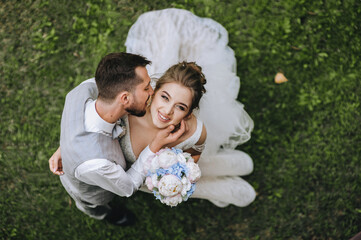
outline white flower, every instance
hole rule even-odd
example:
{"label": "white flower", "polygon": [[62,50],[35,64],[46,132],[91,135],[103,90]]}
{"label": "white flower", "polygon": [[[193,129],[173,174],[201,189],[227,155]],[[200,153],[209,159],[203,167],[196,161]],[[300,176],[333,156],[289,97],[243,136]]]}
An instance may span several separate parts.
{"label": "white flower", "polygon": [[153,186],[158,188],[158,183],[159,183],[157,174],[152,174],[151,178],[152,184]]}
{"label": "white flower", "polygon": [[177,163],[177,156],[174,152],[170,150],[165,150],[167,151],[163,151],[158,157],[159,166],[165,169],[171,166],[176,163]]}
{"label": "white flower", "polygon": [[177,154],[177,160],[181,163],[185,164],[187,161],[187,160],[183,154]]}
{"label": "white flower", "polygon": [[158,157],[157,156],[153,158],[150,165],[150,171],[153,173],[155,173],[158,168],[159,170],[160,165],[159,167]]}
{"label": "white flower", "polygon": [[161,200],[161,202],[169,206],[174,207],[172,206],[177,206],[178,204],[182,202],[182,198],[180,194],[178,194],[176,195],[171,197],[167,197]]}
{"label": "white flower", "polygon": [[154,186],[152,182],[152,178],[149,176],[148,176],[145,181],[145,183],[148,189],[151,190],[152,190]]}
{"label": "white flower", "polygon": [[187,161],[188,162],[189,161],[193,161],[194,163],[194,160],[191,156],[191,154],[187,152],[183,152],[183,155]]}
{"label": "white flower", "polygon": [[173,175],[164,175],[160,180],[158,184],[158,186],[160,194],[166,197],[174,196],[181,192],[182,190],[182,183],[179,179],[179,178]]}
{"label": "white flower", "polygon": [[201,171],[198,165],[199,164],[197,164],[193,162],[188,162],[186,163],[189,173],[188,179],[189,177],[189,179],[192,183],[198,181],[200,179],[201,175]]}
{"label": "white flower", "polygon": [[184,196],[187,194],[187,190],[188,192],[191,188],[191,183],[188,179],[187,177],[183,177],[181,181],[183,185],[182,192],[181,190],[181,195]]}

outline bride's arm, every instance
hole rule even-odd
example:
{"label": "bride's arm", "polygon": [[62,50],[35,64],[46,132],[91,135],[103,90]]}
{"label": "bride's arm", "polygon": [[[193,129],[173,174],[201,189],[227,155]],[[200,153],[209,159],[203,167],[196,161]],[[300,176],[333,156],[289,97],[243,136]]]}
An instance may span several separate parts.
{"label": "bride's arm", "polygon": [[195,145],[195,146],[189,149],[185,150],[185,152],[187,152],[191,154],[193,159],[197,163],[199,159],[203,149],[202,149],[205,143],[207,136],[207,132],[205,127],[203,124],[202,132],[200,137],[198,141]]}

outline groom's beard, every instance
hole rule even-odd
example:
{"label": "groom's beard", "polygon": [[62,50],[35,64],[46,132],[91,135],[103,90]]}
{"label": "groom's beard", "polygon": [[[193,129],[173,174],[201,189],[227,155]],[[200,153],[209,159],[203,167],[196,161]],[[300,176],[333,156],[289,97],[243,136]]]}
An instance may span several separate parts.
{"label": "groom's beard", "polygon": [[130,106],[130,107],[125,109],[129,114],[134,116],[141,117],[145,115],[146,111],[146,109],[139,109],[134,106]]}
{"label": "groom's beard", "polygon": [[143,117],[146,113],[146,107],[149,103],[149,101],[151,98],[149,95],[146,102],[143,106],[142,104],[142,108],[137,107],[137,105],[141,105],[138,103],[139,104],[135,103],[131,104],[131,106],[127,108],[124,109],[128,112],[128,114],[139,117]]}

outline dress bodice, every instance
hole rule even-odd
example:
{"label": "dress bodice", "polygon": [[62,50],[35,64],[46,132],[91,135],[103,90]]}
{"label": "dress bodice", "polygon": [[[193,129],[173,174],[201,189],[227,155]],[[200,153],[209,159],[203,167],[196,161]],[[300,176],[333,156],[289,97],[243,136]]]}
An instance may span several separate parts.
{"label": "dress bodice", "polygon": [[[126,128],[126,133],[119,141],[125,157],[126,161],[130,163],[134,163],[136,161],[136,157],[133,151],[132,144],[130,138],[130,130],[128,116],[125,116],[122,118]],[[175,148],[178,148],[184,150],[189,149],[195,146],[199,139],[201,135],[203,129],[203,125],[202,121],[197,118],[197,126],[195,132],[189,138],[182,142],[176,145]]]}

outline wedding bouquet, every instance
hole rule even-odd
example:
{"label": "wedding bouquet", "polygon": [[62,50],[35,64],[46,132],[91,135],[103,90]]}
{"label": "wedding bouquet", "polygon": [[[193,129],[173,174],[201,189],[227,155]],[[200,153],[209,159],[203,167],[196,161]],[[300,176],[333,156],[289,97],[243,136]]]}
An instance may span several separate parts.
{"label": "wedding bouquet", "polygon": [[144,169],[146,173],[146,178],[145,183],[149,190],[152,191],[156,198],[165,204],[172,207],[177,205],[183,201],[187,201],[188,199],[193,193],[195,189],[196,183],[201,178],[201,172],[199,167],[189,153],[184,152],[180,149],[172,148],[165,148],[157,152],[155,156],[147,160]]}

